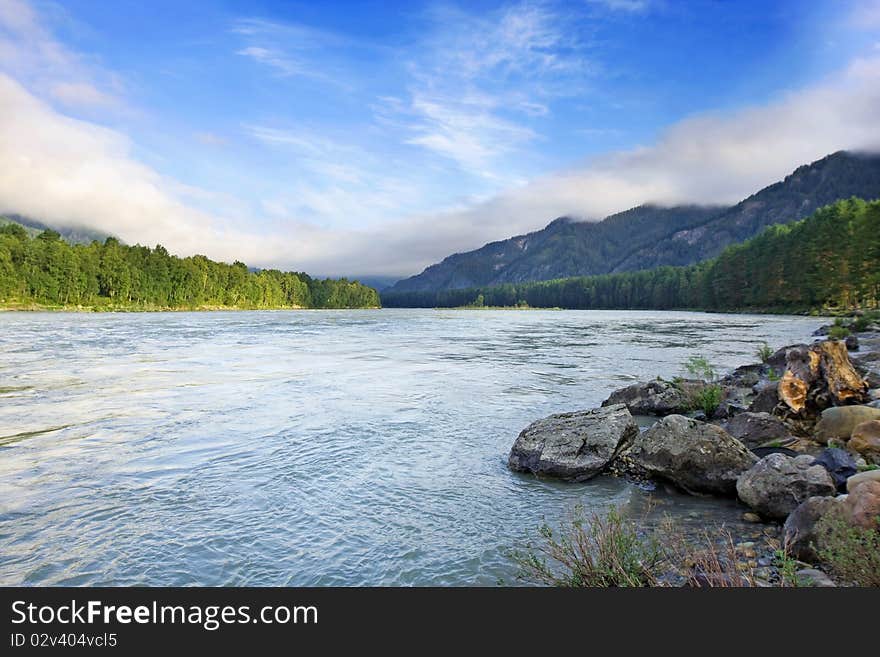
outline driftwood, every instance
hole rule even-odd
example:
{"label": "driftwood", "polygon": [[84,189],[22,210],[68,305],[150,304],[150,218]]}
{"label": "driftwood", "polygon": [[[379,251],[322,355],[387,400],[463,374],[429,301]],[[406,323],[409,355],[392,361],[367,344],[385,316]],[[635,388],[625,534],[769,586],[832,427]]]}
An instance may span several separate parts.
{"label": "driftwood", "polygon": [[798,414],[819,412],[828,406],[863,402],[867,400],[868,383],[855,371],[844,343],[836,340],[828,340],[809,346],[800,346],[789,349],[786,355],[786,370],[778,386],[779,397],[791,410]]}

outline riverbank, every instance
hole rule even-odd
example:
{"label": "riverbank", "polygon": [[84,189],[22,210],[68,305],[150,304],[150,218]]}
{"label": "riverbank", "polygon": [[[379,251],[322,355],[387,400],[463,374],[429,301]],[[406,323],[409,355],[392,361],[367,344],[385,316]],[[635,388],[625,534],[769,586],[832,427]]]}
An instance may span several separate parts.
{"label": "riverbank", "polygon": [[298,310],[379,310],[382,306],[370,306],[359,308],[313,308],[302,306],[281,306],[259,307],[211,305],[172,307],[168,306],[142,305],[58,305],[29,303],[17,304],[0,304],[0,312],[63,312],[86,313],[106,313],[110,312],[127,313],[152,312],[209,312],[220,311],[224,312]]}
{"label": "riverbank", "polygon": [[[864,546],[880,547],[880,342],[880,326],[874,317],[861,317],[818,328],[812,344],[789,345],[774,351],[764,344],[758,351],[762,361],[741,366],[721,378],[705,359],[690,359],[686,377],[637,383],[615,391],[599,408],[555,415],[533,423],[520,434],[510,452],[508,464],[512,470],[579,482],[601,475],[623,477],[648,490],[667,485],[686,493],[741,504],[743,523],[707,522],[707,531],[684,537],[678,532],[652,533],[652,540],[676,544],[681,563],[674,564],[678,581],[707,586],[760,585],[876,585],[880,555]],[[628,543],[619,536],[585,536],[577,523],[567,529],[575,541]],[[841,340],[824,339],[828,332]]]}

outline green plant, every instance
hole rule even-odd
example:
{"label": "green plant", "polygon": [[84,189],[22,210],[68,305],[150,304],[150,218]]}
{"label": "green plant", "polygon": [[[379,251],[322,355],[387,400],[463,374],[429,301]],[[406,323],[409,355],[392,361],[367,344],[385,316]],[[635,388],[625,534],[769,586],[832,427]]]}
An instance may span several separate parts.
{"label": "green plant", "polygon": [[863,472],[866,471],[870,471],[880,469],[880,466],[879,466],[875,464],[866,464],[858,467],[858,470]]}
{"label": "green plant", "polygon": [[766,363],[774,353],[773,349],[764,341],[757,349],[756,353],[758,357],[762,363]]}
{"label": "green plant", "polygon": [[642,536],[633,522],[624,519],[618,509],[612,509],[605,516],[595,512],[586,517],[582,508],[578,505],[572,513],[567,523],[555,531],[545,523],[539,528],[540,540],[536,545],[530,544],[524,550],[512,552],[512,557],[519,569],[517,578],[521,581],[533,584],[569,587],[639,587],[656,585],[658,568],[663,559],[663,553],[656,540]]}
{"label": "green plant", "polygon": [[722,399],[723,393],[721,386],[714,384],[703,385],[703,387],[692,394],[692,403],[694,407],[703,410],[707,417],[712,417],[718,408]]}
{"label": "green plant", "polygon": [[688,358],[684,365],[685,370],[690,374],[705,381],[714,382],[717,377],[717,373],[715,369],[705,357],[697,355]]}
{"label": "green plant", "polygon": [[[853,585],[875,587],[880,586],[880,528],[869,529],[853,526],[841,514],[832,513],[825,516],[817,524],[817,533],[823,537],[818,554],[821,560],[828,565],[831,571],[839,580]],[[877,524],[880,526],[880,517]]]}
{"label": "green plant", "polygon": [[809,585],[809,582],[805,582],[796,574],[799,567],[798,561],[790,556],[787,549],[779,549],[774,551],[774,560],[781,578],[780,585],[786,587],[797,587],[803,585]]}
{"label": "green plant", "polygon": [[829,329],[828,335],[831,339],[838,340],[843,339],[850,335],[850,331],[847,327],[840,325],[836,324]]}

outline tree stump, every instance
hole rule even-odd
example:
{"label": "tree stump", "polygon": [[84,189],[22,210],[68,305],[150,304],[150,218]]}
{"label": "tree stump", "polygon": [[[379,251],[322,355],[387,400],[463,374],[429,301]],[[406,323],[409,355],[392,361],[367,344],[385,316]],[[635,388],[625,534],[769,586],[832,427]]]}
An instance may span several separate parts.
{"label": "tree stump", "polygon": [[833,405],[867,402],[868,383],[855,371],[844,343],[836,340],[828,340],[807,347],[803,346],[790,349],[786,355],[786,370],[779,383],[778,390],[780,399],[796,414],[815,414]]}

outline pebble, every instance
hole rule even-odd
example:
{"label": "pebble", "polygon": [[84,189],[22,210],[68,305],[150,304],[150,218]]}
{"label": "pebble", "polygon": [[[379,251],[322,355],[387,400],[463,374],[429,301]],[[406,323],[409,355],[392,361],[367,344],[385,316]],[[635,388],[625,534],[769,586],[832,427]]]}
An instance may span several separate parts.
{"label": "pebble", "polygon": [[758,523],[763,522],[761,518],[757,513],[747,512],[743,514],[742,518],[745,522],[754,523]]}

